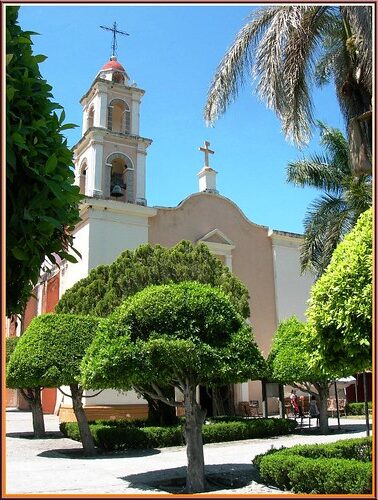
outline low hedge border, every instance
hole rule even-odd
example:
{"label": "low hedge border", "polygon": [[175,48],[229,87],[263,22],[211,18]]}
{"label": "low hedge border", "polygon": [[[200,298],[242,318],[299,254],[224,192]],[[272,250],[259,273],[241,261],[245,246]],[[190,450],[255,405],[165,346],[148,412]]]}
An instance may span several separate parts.
{"label": "low hedge border", "polygon": [[[347,403],[345,407],[346,414],[350,416],[357,415],[364,415],[365,413],[365,403],[361,402],[359,403]],[[368,402],[368,409],[371,410],[372,408],[372,402]]]}
{"label": "low hedge border", "polygon": [[322,445],[297,445],[291,448],[273,449],[264,454],[255,457],[253,463],[259,470],[261,478],[265,483],[287,490],[291,490],[295,493],[336,494],[348,493],[353,494],[362,494],[371,493],[372,487],[372,438],[355,438]]}
{"label": "low hedge border", "polygon": [[[116,450],[148,448],[159,448],[173,446],[181,446],[185,444],[182,425],[167,427],[144,427],[139,423],[135,424],[131,421],[97,421],[90,424],[90,429],[94,439],[96,446],[105,450]],[[293,420],[271,418],[273,419],[259,419],[240,421],[214,422],[203,426],[203,443],[211,443],[232,441],[267,437],[287,434],[293,431],[298,424]],[[60,430],[65,436],[80,442],[80,437],[77,422],[60,423]]]}

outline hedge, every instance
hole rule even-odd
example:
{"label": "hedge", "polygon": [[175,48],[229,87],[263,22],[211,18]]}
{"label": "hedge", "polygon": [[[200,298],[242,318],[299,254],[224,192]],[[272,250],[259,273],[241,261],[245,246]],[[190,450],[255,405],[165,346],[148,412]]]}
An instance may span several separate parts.
{"label": "hedge", "polygon": [[[365,413],[365,409],[363,401],[358,403],[350,403],[346,404],[345,410],[347,415],[364,415]],[[371,411],[372,407],[372,402],[368,402],[368,407]]]}
{"label": "hedge", "polygon": [[256,456],[252,463],[258,467],[262,481],[282,489],[291,490],[296,493],[340,493],[361,494],[370,493],[372,489],[372,438],[357,438],[321,445],[297,445],[291,448],[285,448],[277,450],[270,450],[265,454]]}
{"label": "hedge", "polygon": [[[143,422],[123,421],[111,421],[101,420],[90,424],[91,432],[98,447],[107,450],[115,450],[145,448],[159,448],[171,446],[181,446],[185,444],[182,426],[158,427],[147,427]],[[286,434],[294,430],[297,424],[294,420],[280,419],[260,419],[239,421],[212,423],[203,426],[203,443],[212,443],[259,438]],[[80,440],[77,423],[60,423],[60,429],[65,436],[75,440]]]}

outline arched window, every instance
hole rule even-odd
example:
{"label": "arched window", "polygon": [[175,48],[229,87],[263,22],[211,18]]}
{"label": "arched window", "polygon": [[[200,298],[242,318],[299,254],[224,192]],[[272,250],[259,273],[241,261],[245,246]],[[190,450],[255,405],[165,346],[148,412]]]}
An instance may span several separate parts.
{"label": "arched window", "polygon": [[81,194],[85,195],[87,190],[87,185],[88,179],[87,172],[88,168],[87,167],[87,162],[85,158],[82,163],[80,169],[80,181],[79,179],[80,185],[79,183],[80,189],[80,194]]}
{"label": "arched window", "polygon": [[94,126],[94,109],[93,104],[88,111],[87,120],[87,129]]}
{"label": "arched window", "polygon": [[[132,162],[130,158],[121,152],[111,154],[106,161],[107,170],[108,188],[107,190],[110,197],[122,201],[131,203],[135,203],[134,188],[134,170]],[[115,186],[119,186],[115,190]]]}
{"label": "arched window", "polygon": [[126,134],[130,134],[130,109],[126,102],[120,99],[115,99],[111,101],[108,107],[108,122],[107,126],[110,131]]}

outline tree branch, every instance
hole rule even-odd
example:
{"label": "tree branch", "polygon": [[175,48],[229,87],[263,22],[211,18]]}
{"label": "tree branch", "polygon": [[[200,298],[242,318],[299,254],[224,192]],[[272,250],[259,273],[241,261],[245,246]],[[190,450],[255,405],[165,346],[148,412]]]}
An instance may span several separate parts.
{"label": "tree branch", "polygon": [[83,397],[88,398],[92,398],[97,396],[103,392],[105,390],[103,389],[98,392],[92,395],[86,395]]}
{"label": "tree branch", "polygon": [[171,400],[163,395],[160,395],[156,393],[154,393],[144,388],[136,386],[134,386],[134,389],[141,394],[145,393],[153,399],[162,401],[163,402],[170,406],[177,407],[179,407],[183,406],[183,403]]}
{"label": "tree branch", "polygon": [[67,397],[72,398],[72,395],[65,393],[59,386],[58,389],[63,395]]}

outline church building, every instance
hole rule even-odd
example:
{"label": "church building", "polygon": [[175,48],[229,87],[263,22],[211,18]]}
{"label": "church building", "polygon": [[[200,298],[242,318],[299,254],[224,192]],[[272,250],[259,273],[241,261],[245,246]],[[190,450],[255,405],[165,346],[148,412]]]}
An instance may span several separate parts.
{"label": "church building", "polygon": [[[74,147],[75,181],[84,195],[80,210],[81,221],[74,230],[74,245],[83,258],[76,264],[65,261],[50,276],[43,276],[27,309],[27,317],[51,311],[66,290],[100,264],[110,264],[126,249],[134,249],[141,244],[148,243],[170,247],[184,239],[196,243],[204,243],[248,288],[250,296],[251,323],[256,340],[264,355],[268,355],[273,335],[280,321],[294,315],[303,321],[310,289],[314,279],[312,275],[300,273],[300,255],[301,235],[286,232],[255,224],[247,218],[233,201],[223,196],[217,189],[217,173],[211,165],[214,157],[207,141],[199,148],[204,159],[203,165],[199,153],[198,174],[198,192],[191,193],[175,207],[151,207],[146,198],[146,186],[148,175],[148,150],[152,140],[143,136],[140,130],[141,103],[145,91],[130,82],[126,69],[113,55],[98,72],[94,80],[80,102],[83,109],[82,137]],[[146,414],[146,401],[132,391],[122,393],[107,389],[94,398],[84,398],[84,406],[90,419],[123,416],[140,417]],[[236,411],[242,401],[262,401],[260,381],[250,381],[234,386],[233,401]],[[45,397],[44,407],[60,414],[62,420],[73,419],[70,400],[51,389],[50,395]]]}

